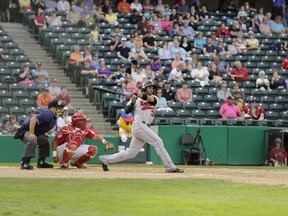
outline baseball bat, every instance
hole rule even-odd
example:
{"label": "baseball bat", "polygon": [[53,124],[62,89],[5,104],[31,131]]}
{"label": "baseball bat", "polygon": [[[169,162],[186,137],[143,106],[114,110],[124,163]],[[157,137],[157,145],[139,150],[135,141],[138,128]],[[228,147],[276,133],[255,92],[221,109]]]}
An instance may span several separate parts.
{"label": "baseball bat", "polygon": [[103,87],[97,86],[93,86],[92,89],[105,92],[113,94],[119,94],[117,95],[127,96],[125,94],[116,92],[116,91]]}

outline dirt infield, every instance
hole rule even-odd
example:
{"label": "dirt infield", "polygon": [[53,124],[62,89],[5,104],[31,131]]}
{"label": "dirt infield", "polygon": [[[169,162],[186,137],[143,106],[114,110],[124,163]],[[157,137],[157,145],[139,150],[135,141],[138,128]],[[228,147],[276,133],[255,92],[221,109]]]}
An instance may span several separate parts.
{"label": "dirt infield", "polygon": [[151,165],[147,166],[138,164],[118,164],[116,165],[112,165],[109,172],[103,172],[101,167],[98,165],[89,165],[87,169],[80,170],[76,168],[70,168],[66,170],[57,168],[51,169],[35,169],[31,171],[26,170],[22,170],[18,167],[14,166],[0,166],[0,177],[25,178],[103,178],[107,178],[112,179],[121,178],[140,179],[138,178],[155,179],[177,179],[181,178],[202,179],[213,179],[233,181],[234,182],[248,184],[259,184],[283,186],[288,187],[288,170],[285,168],[264,167],[258,168],[246,167],[228,167],[212,166],[208,167],[202,166],[182,166],[185,171],[184,173],[170,174],[164,173],[163,167],[158,165]]}

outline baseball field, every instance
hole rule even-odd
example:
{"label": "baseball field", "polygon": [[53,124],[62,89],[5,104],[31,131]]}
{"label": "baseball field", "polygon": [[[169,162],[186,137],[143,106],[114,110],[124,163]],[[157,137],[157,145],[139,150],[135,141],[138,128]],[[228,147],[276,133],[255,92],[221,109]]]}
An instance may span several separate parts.
{"label": "baseball field", "polygon": [[76,215],[91,216],[97,215],[106,216],[114,215],[119,216],[151,216],[155,215],[160,216],[205,215],[250,215],[260,216],[265,215],[287,215],[288,206],[288,171],[286,167],[255,167],[201,166],[179,166],[185,169],[185,173],[169,174],[163,172],[163,167],[159,165],[127,164],[110,165],[110,172],[103,172],[99,165],[89,165],[87,169],[80,170],[75,168],[64,170],[58,168],[50,169],[35,169],[33,171],[21,170],[17,164],[0,164],[0,215],[38,216],[72,216]]}

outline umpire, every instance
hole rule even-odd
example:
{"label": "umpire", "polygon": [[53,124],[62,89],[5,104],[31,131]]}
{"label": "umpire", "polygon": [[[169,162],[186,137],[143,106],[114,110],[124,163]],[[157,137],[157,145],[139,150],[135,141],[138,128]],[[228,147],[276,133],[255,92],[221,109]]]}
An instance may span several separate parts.
{"label": "umpire", "polygon": [[31,118],[28,122],[23,124],[18,130],[14,137],[16,139],[21,139],[25,144],[23,156],[21,162],[21,169],[31,170],[34,168],[30,164],[31,158],[35,157],[35,151],[38,144],[38,159],[37,168],[53,168],[54,166],[45,162],[45,158],[49,156],[50,148],[50,144],[46,133],[50,131],[56,124],[57,117],[62,115],[65,104],[63,101],[54,99],[49,103],[48,108],[43,108],[41,112],[36,116]]}

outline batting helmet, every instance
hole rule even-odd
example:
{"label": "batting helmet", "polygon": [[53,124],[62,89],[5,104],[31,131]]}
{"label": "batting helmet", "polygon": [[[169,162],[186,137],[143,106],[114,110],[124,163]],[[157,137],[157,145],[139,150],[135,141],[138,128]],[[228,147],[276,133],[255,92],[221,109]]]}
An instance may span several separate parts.
{"label": "batting helmet", "polygon": [[144,82],[142,86],[143,91],[145,92],[146,91],[148,86],[153,86],[154,90],[156,88],[155,84],[152,82],[154,81],[148,80]]}
{"label": "batting helmet", "polygon": [[86,128],[87,122],[87,118],[84,114],[80,113],[75,113],[72,117],[72,125],[75,127],[82,129]]}

